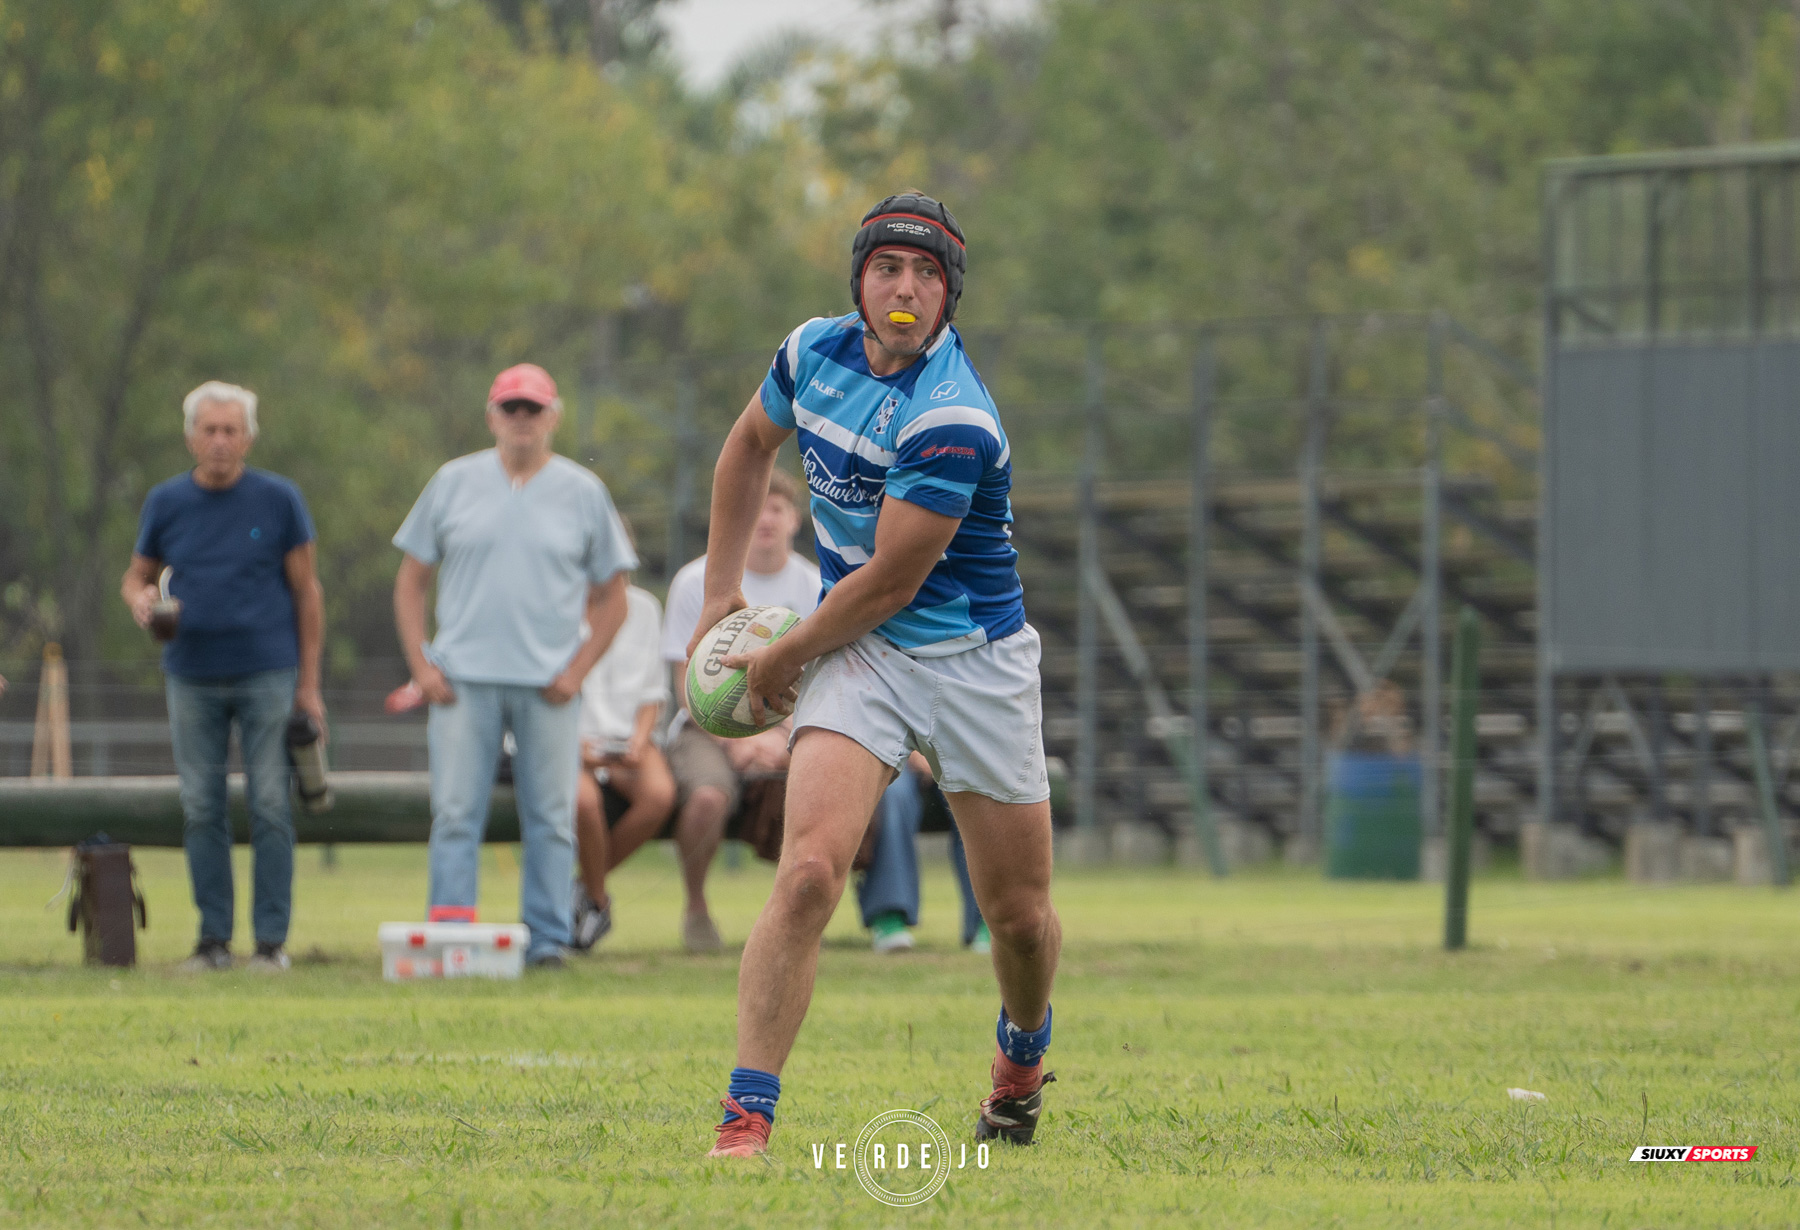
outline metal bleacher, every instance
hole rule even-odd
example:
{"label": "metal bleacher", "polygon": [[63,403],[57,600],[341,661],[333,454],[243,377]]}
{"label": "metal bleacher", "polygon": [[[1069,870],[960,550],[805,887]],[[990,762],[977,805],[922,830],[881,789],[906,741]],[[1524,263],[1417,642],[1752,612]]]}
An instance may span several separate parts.
{"label": "metal bleacher", "polygon": [[[1211,683],[1209,785],[1218,816],[1255,823],[1280,840],[1294,835],[1299,795],[1300,490],[1297,481],[1227,480],[1212,485],[1207,586]],[[1373,658],[1404,613],[1419,582],[1417,547],[1421,489],[1415,475],[1326,478],[1321,494],[1327,521],[1320,582],[1346,633]],[[1126,608],[1165,689],[1179,699],[1188,695],[1186,566],[1190,488],[1180,481],[1102,483],[1098,489],[1102,566]],[[1443,552],[1446,596],[1474,603],[1489,623],[1494,649],[1484,657],[1484,689],[1517,691],[1523,714],[1530,705],[1532,583],[1528,562],[1533,509],[1499,501],[1479,479],[1446,482],[1446,513],[1467,510]],[[1046,738],[1053,755],[1073,755],[1077,548],[1073,485],[1021,483],[1015,496],[1016,534],[1029,613],[1045,639]],[[1178,831],[1190,820],[1188,790],[1147,719],[1141,688],[1129,675],[1115,645],[1102,651],[1099,803],[1105,821],[1147,820]],[[1488,719],[1491,770],[1483,784],[1496,829],[1517,824],[1511,813],[1530,799],[1531,769],[1512,765],[1501,733],[1512,727]],[[1417,654],[1399,655],[1389,676],[1411,695],[1418,689]],[[1341,668],[1325,677],[1327,703],[1348,697],[1353,684]]]}

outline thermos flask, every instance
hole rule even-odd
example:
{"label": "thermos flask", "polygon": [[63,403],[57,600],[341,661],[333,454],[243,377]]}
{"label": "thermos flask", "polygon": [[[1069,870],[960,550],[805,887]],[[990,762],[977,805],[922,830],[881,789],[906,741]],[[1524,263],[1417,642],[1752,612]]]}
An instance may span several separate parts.
{"label": "thermos flask", "polygon": [[295,769],[298,792],[301,804],[308,812],[318,813],[330,810],[333,800],[326,774],[325,745],[317,726],[310,715],[296,711],[290,718],[286,732],[286,741],[289,757]]}

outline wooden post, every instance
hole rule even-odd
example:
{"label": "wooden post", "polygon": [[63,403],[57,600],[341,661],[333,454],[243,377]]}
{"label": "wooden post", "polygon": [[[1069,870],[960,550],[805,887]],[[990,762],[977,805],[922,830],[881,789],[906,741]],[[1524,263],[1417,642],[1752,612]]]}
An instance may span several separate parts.
{"label": "wooden post", "polygon": [[31,773],[33,777],[69,778],[73,776],[69,713],[67,669],[59,643],[49,642],[44,647],[33,743]]}
{"label": "wooden post", "polygon": [[1444,946],[1449,951],[1466,947],[1467,906],[1473,826],[1473,789],[1476,749],[1476,715],[1479,684],[1477,665],[1480,642],[1480,626],[1473,608],[1464,607],[1459,618],[1454,648],[1453,671],[1453,696],[1452,767],[1446,879]]}

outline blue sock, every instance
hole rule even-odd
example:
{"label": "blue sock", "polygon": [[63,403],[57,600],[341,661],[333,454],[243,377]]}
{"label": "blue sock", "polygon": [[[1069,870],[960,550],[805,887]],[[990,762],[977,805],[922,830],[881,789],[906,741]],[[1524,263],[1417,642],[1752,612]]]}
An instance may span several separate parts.
{"label": "blue sock", "polygon": [[1030,1067],[1040,1062],[1050,1045],[1052,1020],[1051,1008],[1047,1006],[1044,1022],[1038,1030],[1028,1032],[1015,1025],[1002,1007],[997,1024],[997,1040],[1000,1049],[1007,1059],[1022,1066]]}
{"label": "blue sock", "polygon": [[[772,1125],[780,1092],[780,1079],[777,1075],[761,1070],[740,1067],[732,1069],[728,1087],[728,1096],[737,1101],[747,1112],[763,1115]],[[728,1110],[723,1121],[730,1124],[740,1116]]]}

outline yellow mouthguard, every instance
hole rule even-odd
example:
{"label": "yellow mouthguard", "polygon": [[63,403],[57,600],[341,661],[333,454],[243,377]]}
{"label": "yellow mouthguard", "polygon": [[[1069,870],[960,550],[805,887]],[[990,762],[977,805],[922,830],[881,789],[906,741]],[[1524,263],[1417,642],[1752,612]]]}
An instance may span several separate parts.
{"label": "yellow mouthguard", "polygon": [[888,312],[888,318],[892,323],[908,325],[916,322],[917,318],[914,314],[905,311],[896,310]]}

